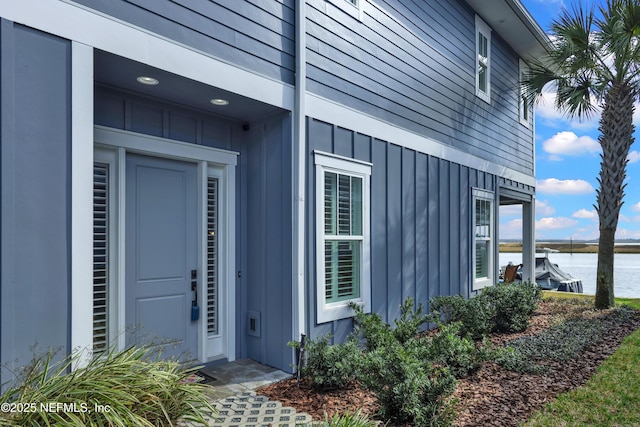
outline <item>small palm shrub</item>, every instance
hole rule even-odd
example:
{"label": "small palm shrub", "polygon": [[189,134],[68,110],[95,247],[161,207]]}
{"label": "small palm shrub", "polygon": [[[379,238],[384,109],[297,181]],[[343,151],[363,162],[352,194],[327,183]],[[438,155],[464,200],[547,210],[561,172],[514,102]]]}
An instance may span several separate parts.
{"label": "small palm shrub", "polygon": [[[11,412],[0,412],[0,425],[11,426],[135,426],[175,426],[178,418],[207,426],[205,416],[213,414],[214,409],[208,401],[205,393],[209,386],[185,381],[193,371],[182,367],[178,362],[152,359],[157,350],[149,347],[131,347],[121,352],[113,351],[102,357],[93,358],[87,365],[69,372],[71,365],[80,359],[80,353],[56,363],[52,363],[52,352],[34,358],[17,383],[0,397],[0,404],[27,405],[52,402],[67,405],[66,409],[47,411],[36,406],[27,411]],[[104,410],[95,410],[98,406]]]}

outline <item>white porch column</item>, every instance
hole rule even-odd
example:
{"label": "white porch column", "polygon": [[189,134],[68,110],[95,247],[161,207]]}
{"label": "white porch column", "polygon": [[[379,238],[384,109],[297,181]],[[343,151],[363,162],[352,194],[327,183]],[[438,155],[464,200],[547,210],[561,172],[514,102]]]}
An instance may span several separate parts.
{"label": "white porch column", "polygon": [[522,270],[522,281],[535,283],[535,198],[532,198],[532,202],[523,202],[522,205],[523,223],[522,230],[523,235],[522,250],[522,261],[523,265]]}

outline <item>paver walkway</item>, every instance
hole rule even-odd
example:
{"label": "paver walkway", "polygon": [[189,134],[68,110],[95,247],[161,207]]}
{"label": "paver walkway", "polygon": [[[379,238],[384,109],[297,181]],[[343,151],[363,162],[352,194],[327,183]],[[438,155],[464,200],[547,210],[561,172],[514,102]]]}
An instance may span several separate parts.
{"label": "paver walkway", "polygon": [[[276,382],[291,377],[291,375],[248,359],[244,359],[200,370],[207,376],[211,387],[209,395],[213,405],[217,411],[216,417],[209,420],[209,427],[266,427],[270,426],[287,427],[311,425],[312,419],[310,415],[303,413],[299,413],[293,408],[283,406],[280,402],[270,401],[266,396],[257,396],[254,390],[258,387]],[[187,426],[192,426],[192,423],[183,423]]]}

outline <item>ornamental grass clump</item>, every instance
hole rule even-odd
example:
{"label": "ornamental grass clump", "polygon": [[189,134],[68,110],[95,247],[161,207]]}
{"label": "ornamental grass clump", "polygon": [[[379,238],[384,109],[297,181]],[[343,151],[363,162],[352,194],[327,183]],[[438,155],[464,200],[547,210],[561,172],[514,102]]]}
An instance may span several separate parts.
{"label": "ornamental grass clump", "polygon": [[207,426],[206,416],[214,414],[214,409],[205,396],[208,386],[186,381],[193,371],[185,368],[178,362],[157,359],[157,349],[146,347],[131,347],[121,352],[112,351],[105,355],[91,359],[87,365],[69,372],[71,366],[80,361],[80,353],[56,363],[52,362],[52,352],[34,358],[17,383],[0,397],[0,404],[22,410],[13,412],[0,412],[0,425],[9,426],[141,426],[174,426],[179,419]]}

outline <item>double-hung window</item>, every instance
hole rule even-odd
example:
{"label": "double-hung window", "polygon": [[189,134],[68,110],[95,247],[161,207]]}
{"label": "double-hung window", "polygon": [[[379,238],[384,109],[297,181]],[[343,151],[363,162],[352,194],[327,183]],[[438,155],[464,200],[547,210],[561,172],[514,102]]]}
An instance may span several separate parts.
{"label": "double-hung window", "polygon": [[481,19],[477,15],[475,19],[476,35],[476,95],[485,101],[490,103],[490,85],[491,63],[491,28]]}
{"label": "double-hung window", "polygon": [[473,249],[474,275],[473,290],[477,290],[490,285],[494,284],[494,193],[485,190],[473,189],[473,226],[474,240]]}
{"label": "double-hung window", "polygon": [[316,182],[316,232],[317,308],[317,322],[321,323],[352,316],[354,312],[348,307],[351,302],[362,305],[368,311],[370,303],[370,227],[369,217],[371,164],[319,152],[315,152]]}

